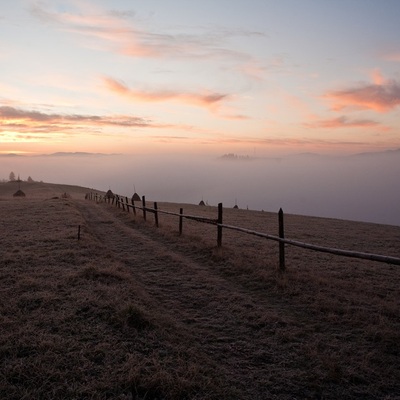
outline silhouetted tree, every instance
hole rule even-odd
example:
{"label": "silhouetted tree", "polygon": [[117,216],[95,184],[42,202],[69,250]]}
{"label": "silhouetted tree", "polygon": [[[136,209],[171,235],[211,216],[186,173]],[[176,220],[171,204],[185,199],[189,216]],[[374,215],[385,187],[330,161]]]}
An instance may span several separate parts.
{"label": "silhouetted tree", "polygon": [[9,181],[14,181],[16,180],[15,175],[13,171],[11,171],[9,177]]}
{"label": "silhouetted tree", "polygon": [[34,181],[31,177],[30,175],[27,179],[27,182],[31,183],[35,182]]}

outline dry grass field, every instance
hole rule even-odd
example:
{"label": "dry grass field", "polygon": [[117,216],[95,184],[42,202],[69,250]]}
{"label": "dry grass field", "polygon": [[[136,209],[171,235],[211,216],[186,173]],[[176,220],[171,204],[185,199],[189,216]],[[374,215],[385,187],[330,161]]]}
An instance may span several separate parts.
{"label": "dry grass field", "polygon": [[[178,218],[160,214],[160,227],[156,229],[152,213],[144,222],[140,211],[135,216],[111,205],[84,200],[85,188],[39,183],[21,184],[26,198],[12,198],[18,187],[16,183],[1,183],[0,188],[0,399],[337,399],[400,399],[400,267],[331,255],[287,246],[286,273],[278,273],[278,243],[224,229],[222,249],[216,247],[216,226],[184,220],[182,237],[178,235]],[[285,215],[285,237],[314,244],[400,257],[400,227],[290,215]],[[273,234],[278,232],[277,213],[224,209],[224,223]],[[182,206],[185,214],[217,217],[216,207],[159,203],[157,208],[177,212]],[[82,233],[78,241],[78,225]]]}

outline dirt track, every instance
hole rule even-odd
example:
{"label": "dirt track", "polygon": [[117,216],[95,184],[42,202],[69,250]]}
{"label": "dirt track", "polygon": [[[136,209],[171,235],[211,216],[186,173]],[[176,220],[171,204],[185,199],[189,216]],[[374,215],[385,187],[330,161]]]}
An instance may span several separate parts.
{"label": "dirt track", "polygon": [[175,322],[176,327],[190,336],[193,346],[215,362],[223,375],[242,392],[249,391],[249,398],[264,398],[265,386],[274,373],[271,367],[272,358],[275,370],[278,365],[287,362],[276,352],[272,353],[270,340],[279,324],[283,324],[284,315],[288,312],[281,309],[279,317],[271,304],[271,299],[256,292],[251,293],[232,277],[229,279],[221,275],[210,260],[210,254],[193,253],[193,249],[185,249],[165,242],[155,230],[139,224],[127,226],[127,221],[118,219],[112,209],[86,203],[79,203],[79,209],[86,221],[86,229],[98,237],[101,242],[105,244],[112,258],[117,258],[132,270],[132,273],[153,300],[159,312]]}

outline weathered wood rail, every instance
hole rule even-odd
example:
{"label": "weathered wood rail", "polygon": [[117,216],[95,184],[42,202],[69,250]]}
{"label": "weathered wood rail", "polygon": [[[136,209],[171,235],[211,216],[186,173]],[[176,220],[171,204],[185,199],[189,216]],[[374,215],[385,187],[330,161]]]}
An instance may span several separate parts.
{"label": "weathered wood rail", "polygon": [[197,216],[183,214],[183,210],[181,207],[179,213],[172,212],[158,209],[158,205],[154,201],[154,208],[147,207],[145,196],[142,197],[142,206],[137,206],[133,200],[129,201],[127,197],[116,195],[107,198],[96,193],[88,193],[85,198],[99,202],[107,202],[120,208],[127,212],[131,209],[136,216],[136,209],[142,210],[144,221],[147,217],[147,212],[153,213],[155,217],[155,223],[158,228],[159,225],[158,214],[166,214],[179,217],[179,233],[182,234],[183,228],[183,219],[193,220],[198,222],[211,224],[217,226],[217,246],[222,247],[222,229],[228,229],[244,233],[279,242],[279,270],[284,271],[286,267],[285,262],[285,245],[290,245],[310,250],[332,254],[340,256],[355,258],[373,261],[395,265],[400,265],[400,258],[363,252],[352,251],[321,246],[285,238],[284,233],[284,215],[281,208],[278,214],[279,229],[278,236],[264,233],[223,223],[223,207],[222,203],[218,203],[218,214],[217,218],[213,219]]}

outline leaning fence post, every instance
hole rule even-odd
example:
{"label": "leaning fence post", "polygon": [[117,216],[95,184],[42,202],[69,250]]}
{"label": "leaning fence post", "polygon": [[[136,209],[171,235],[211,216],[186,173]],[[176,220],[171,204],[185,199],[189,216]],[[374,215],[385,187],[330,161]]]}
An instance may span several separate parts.
{"label": "leaning fence post", "polygon": [[[282,240],[279,243],[279,267],[281,271],[285,271],[285,244]],[[282,208],[281,207],[278,214],[279,226],[279,236],[280,238],[284,239],[284,216]]]}
{"label": "leaning fence post", "polygon": [[223,207],[222,203],[219,203],[218,206],[218,210],[217,229],[217,246],[220,247],[222,246],[222,225],[221,227],[223,220]]}
{"label": "leaning fence post", "polygon": [[142,196],[142,200],[143,216],[143,217],[146,222],[146,205],[145,196]]}
{"label": "leaning fence post", "polygon": [[183,208],[180,208],[179,226],[179,235],[182,235],[183,225]]}
{"label": "leaning fence post", "polygon": [[155,218],[155,224],[157,228],[159,227],[158,216],[158,207],[157,202],[154,202],[154,208],[155,212],[154,210]]}

